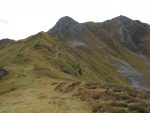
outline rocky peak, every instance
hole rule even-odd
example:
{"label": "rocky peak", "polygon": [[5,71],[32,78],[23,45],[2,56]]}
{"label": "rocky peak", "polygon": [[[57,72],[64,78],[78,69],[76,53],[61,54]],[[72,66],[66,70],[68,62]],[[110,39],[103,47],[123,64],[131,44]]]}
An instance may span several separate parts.
{"label": "rocky peak", "polygon": [[127,17],[120,15],[122,16],[117,17],[113,19],[112,18],[112,22],[116,23],[118,26],[113,29],[116,29],[120,32],[118,32],[120,37],[120,41],[126,45],[131,49],[134,51],[138,51],[138,52],[142,50],[143,47],[141,39],[142,40],[149,32],[149,30],[148,25],[137,20],[133,20]]}
{"label": "rocky peak", "polygon": [[117,19],[122,22],[125,23],[131,22],[133,20],[125,16],[121,15],[117,17],[114,19],[118,20]]}
{"label": "rocky peak", "polygon": [[67,16],[60,18],[54,27],[47,32],[50,34],[54,34],[58,36],[59,38],[70,37],[76,37],[80,35],[80,34],[83,30],[83,26],[79,23],[73,19]]}
{"label": "rocky peak", "polygon": [[139,52],[143,51],[144,46],[142,41],[144,38],[146,36],[150,34],[150,28],[148,24],[143,23],[138,20],[133,20],[125,16],[121,15],[122,16],[119,16],[110,20],[104,21],[106,22],[101,23],[101,27],[109,33],[113,33],[113,36],[111,35],[112,38],[118,37],[120,38],[120,42],[127,46],[127,47],[135,52]]}

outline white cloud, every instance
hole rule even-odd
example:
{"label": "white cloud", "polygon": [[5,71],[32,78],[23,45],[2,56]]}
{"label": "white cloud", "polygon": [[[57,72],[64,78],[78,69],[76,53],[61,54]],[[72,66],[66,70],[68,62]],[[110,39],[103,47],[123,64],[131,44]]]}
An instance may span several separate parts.
{"label": "white cloud", "polygon": [[0,7],[0,17],[4,18],[8,21],[6,25],[1,25],[0,23],[0,37],[6,37],[10,38],[19,39],[24,38],[28,36],[43,30],[46,31],[52,27],[60,17],[68,15],[69,16],[80,22],[91,21],[99,21],[97,22],[103,21],[107,19],[110,19],[121,14],[129,17],[133,19],[138,19],[144,22],[150,23],[150,14],[148,13],[150,10],[149,4],[150,4],[149,0],[1,0]]}
{"label": "white cloud", "polygon": [[0,19],[0,23],[4,24],[8,24],[9,23],[5,20],[1,18]]}

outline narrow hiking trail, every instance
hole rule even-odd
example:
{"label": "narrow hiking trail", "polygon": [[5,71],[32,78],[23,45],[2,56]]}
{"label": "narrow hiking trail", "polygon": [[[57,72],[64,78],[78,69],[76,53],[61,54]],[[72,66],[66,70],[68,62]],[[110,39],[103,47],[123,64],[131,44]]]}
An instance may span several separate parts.
{"label": "narrow hiking trail", "polygon": [[59,49],[60,43],[58,43],[55,48],[56,52],[55,59],[56,59],[60,58],[58,57],[60,53]]}

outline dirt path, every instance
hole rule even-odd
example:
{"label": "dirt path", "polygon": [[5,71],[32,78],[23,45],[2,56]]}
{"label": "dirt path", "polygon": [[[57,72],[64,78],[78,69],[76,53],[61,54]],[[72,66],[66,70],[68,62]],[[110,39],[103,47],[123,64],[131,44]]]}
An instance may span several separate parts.
{"label": "dirt path", "polygon": [[59,49],[60,43],[58,43],[55,48],[56,52],[55,59],[58,59],[58,57],[60,53]]}
{"label": "dirt path", "polygon": [[27,75],[31,74],[31,72],[33,68],[33,66],[28,66],[30,67],[26,67],[24,70],[24,74]]}

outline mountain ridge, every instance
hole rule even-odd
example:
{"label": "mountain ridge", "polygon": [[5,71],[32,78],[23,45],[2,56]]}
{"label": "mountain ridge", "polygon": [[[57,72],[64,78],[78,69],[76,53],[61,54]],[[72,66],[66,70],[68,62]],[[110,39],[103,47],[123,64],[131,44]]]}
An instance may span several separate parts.
{"label": "mountain ridge", "polygon": [[[15,44],[9,44],[10,52],[14,45],[15,49],[11,51],[15,53],[11,53],[14,57],[6,62],[13,62],[18,65],[23,64],[29,65],[35,62],[37,55],[46,63],[50,60],[52,67],[66,74],[68,74],[86,79],[88,75],[90,80],[92,78],[99,80],[101,79],[106,82],[111,76],[116,82],[122,81],[124,85],[128,82],[135,82],[131,72],[132,71],[136,72],[135,76],[139,77],[138,81],[139,83],[133,87],[136,87],[141,84],[146,84],[139,88],[144,89],[148,89],[149,85],[149,81],[144,83],[148,77],[149,71],[147,70],[150,64],[146,64],[147,61],[149,62],[150,49],[148,40],[150,38],[144,36],[149,35],[150,32],[146,25],[138,21],[133,20],[121,15],[117,17],[110,20],[100,23],[79,23],[73,19],[67,16],[60,18],[54,27],[53,27],[47,32],[41,32],[26,39],[20,41],[16,41]],[[5,58],[2,57],[1,65],[6,65],[7,67],[7,63],[5,64]],[[109,64],[114,60],[119,63]],[[1,54],[7,50],[5,47]],[[139,29],[144,31],[141,33],[139,33]],[[142,68],[140,62],[144,63]],[[138,61],[130,60],[133,58]],[[30,50],[32,54],[28,55]],[[10,59],[8,54],[6,58]],[[97,59],[100,59],[100,62],[97,62]],[[145,65],[147,66],[145,69],[143,68]],[[122,65],[122,69],[118,68]],[[136,32],[140,35],[135,35]],[[46,59],[42,58],[46,56]],[[127,72],[123,72],[124,69]],[[144,76],[141,80],[139,79]],[[129,39],[129,44],[128,40],[125,39]],[[137,24],[137,26],[133,26]]]}
{"label": "mountain ridge", "polygon": [[[120,37],[120,42],[126,45],[130,49],[133,51],[139,52],[140,55],[140,53],[145,54],[142,50],[147,51],[143,46],[141,37],[142,38],[146,36],[144,35],[149,35],[150,28],[148,24],[143,23],[137,20],[133,20],[125,16],[121,15],[120,16],[113,18],[113,19],[102,22],[100,24],[98,27],[100,28],[100,30],[102,29],[110,34],[109,37],[112,37],[106,40],[112,40],[111,38],[114,38],[112,35],[114,32],[119,32],[113,35],[116,35],[116,37]],[[57,36],[62,38],[69,37],[80,37],[80,36],[83,32],[87,32],[87,31],[84,25],[87,23],[79,23],[70,17],[66,16],[59,19],[55,26],[48,31],[49,34],[57,34]],[[114,31],[115,29],[120,30],[118,31]],[[88,34],[89,35],[88,33],[84,33],[84,34]],[[96,23],[94,24],[98,24],[100,23]],[[115,26],[113,25],[116,24]]]}
{"label": "mountain ridge", "polygon": [[150,55],[150,34],[149,25],[128,18],[123,16],[119,16],[110,20],[96,23],[92,22],[80,23],[69,17],[65,17],[60,19],[53,28],[52,28],[46,32],[43,31],[19,41],[4,40],[0,41],[0,46],[4,44],[4,45],[0,50],[0,113],[43,113],[49,113],[50,111],[54,113],[102,113],[106,112],[111,113],[149,113],[150,111]]}

